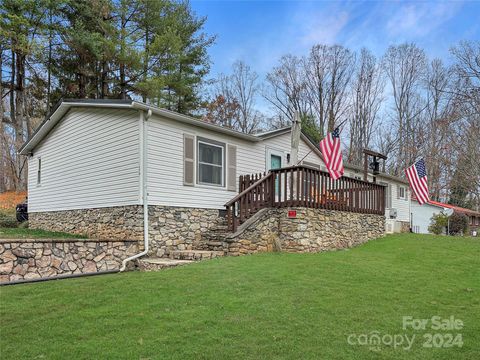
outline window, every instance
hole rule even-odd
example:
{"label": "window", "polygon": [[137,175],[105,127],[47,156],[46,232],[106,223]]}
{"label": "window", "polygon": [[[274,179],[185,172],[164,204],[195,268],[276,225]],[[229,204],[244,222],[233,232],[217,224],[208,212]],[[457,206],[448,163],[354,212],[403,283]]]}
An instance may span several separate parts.
{"label": "window", "polygon": [[224,187],[225,168],[224,163],[225,145],[214,141],[203,139],[198,139],[198,149],[197,180],[198,184],[219,186]]}
{"label": "window", "polygon": [[406,199],[406,191],[405,187],[401,186],[400,185],[398,189],[399,193],[398,195],[400,199]]}
{"label": "window", "polygon": [[37,165],[37,185],[40,185],[41,183],[41,158],[36,159],[38,160]]}

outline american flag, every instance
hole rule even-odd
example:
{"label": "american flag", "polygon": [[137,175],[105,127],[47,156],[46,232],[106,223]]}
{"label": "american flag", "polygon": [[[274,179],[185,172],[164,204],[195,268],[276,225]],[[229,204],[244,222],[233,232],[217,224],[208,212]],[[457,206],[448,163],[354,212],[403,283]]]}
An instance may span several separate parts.
{"label": "american flag", "polygon": [[427,176],[425,164],[424,160],[420,159],[411,166],[405,170],[410,185],[413,190],[420,205],[429,202],[429,193],[427,183]]}
{"label": "american flag", "polygon": [[331,177],[335,180],[341,177],[344,173],[344,169],[341,148],[340,140],[339,135],[340,132],[338,126],[333,132],[328,134],[324,139],[320,141],[320,148],[323,155],[325,164],[329,173]]}

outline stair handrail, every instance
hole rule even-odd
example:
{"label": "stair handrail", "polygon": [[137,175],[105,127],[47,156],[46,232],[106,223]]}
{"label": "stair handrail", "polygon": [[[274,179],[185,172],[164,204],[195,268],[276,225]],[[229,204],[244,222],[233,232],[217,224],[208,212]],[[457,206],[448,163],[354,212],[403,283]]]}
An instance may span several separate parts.
{"label": "stair handrail", "polygon": [[252,179],[254,182],[225,204],[227,212],[226,217],[229,230],[234,231],[249,218],[262,209],[272,207],[282,208],[289,207],[301,207],[322,208],[328,210],[346,211],[350,212],[385,215],[385,185],[373,183],[345,176],[336,180],[332,180],[330,174],[317,168],[303,165],[297,165],[278,169],[272,169],[262,177],[257,180],[257,175],[251,177],[248,175],[240,177],[240,188],[249,184]]}
{"label": "stair handrail", "polygon": [[230,206],[232,205],[246,194],[253,190],[255,188],[259,185],[266,181],[271,177],[273,176],[273,172],[269,171],[266,176],[265,176],[261,178],[251,185],[244,190],[226,203],[224,206]]}

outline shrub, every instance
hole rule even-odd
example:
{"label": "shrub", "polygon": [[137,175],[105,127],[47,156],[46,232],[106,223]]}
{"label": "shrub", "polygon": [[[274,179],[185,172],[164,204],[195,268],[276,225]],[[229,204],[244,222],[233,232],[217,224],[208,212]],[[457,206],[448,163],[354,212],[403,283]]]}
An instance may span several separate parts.
{"label": "shrub", "polygon": [[15,228],[18,226],[18,222],[17,221],[14,217],[0,213],[0,227],[7,228]]}
{"label": "shrub", "polygon": [[20,228],[27,229],[29,227],[28,224],[28,220],[26,221],[21,222],[18,226]]}
{"label": "shrub", "polygon": [[457,213],[453,213],[450,217],[449,230],[449,234],[452,235],[462,235],[467,233],[468,231],[468,223],[469,225],[468,217],[464,214]]}
{"label": "shrub", "polygon": [[438,214],[434,214],[431,219],[430,226],[429,224],[428,231],[431,233],[438,235],[442,234],[443,230],[447,227],[448,223],[448,216],[442,212]]}

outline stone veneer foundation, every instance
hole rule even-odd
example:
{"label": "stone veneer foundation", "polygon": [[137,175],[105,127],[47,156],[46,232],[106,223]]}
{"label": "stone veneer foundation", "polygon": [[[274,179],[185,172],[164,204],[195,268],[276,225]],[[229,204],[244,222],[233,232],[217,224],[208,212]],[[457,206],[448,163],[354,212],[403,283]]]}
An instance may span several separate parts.
{"label": "stone veneer foundation", "polygon": [[[266,251],[315,252],[353,247],[369,240],[383,236],[385,232],[385,216],[309,208],[276,209],[262,209],[238,229],[235,234],[228,234],[220,246],[212,250],[222,251],[228,255],[240,255]],[[86,234],[91,238],[97,238],[101,240],[118,241],[135,240],[140,244],[143,237],[143,213],[141,205],[121,207],[37,213],[30,213],[30,227],[53,231],[62,231],[77,234]],[[189,250],[208,249],[208,235],[224,224],[224,218],[219,216],[219,210],[153,206],[149,206],[149,226],[150,256],[163,257],[176,250]],[[288,218],[287,213],[291,209],[296,210],[297,218]],[[65,254],[79,251],[71,247],[63,249]],[[42,261],[40,268],[51,269],[48,265],[44,266]]]}
{"label": "stone veneer foundation", "polygon": [[110,241],[70,239],[6,239],[0,241],[0,283],[51,277],[61,275],[92,273],[109,270],[118,270],[123,260],[143,249],[143,244],[138,241]]}
{"label": "stone veneer foundation", "polygon": [[[227,237],[228,249],[228,255],[239,255],[265,251],[308,252],[317,252],[338,249],[349,248],[385,235],[385,217],[380,215],[364,214],[320,209],[298,208],[290,209],[267,209],[263,210],[250,219],[234,234]],[[288,218],[288,210],[296,210],[296,218]]]}
{"label": "stone veneer foundation", "polygon": [[[105,240],[143,240],[143,206],[123,206],[102,208],[29,213],[29,228],[85,235],[90,238]],[[223,217],[219,217],[219,210],[156,206],[149,206],[149,224],[150,254],[160,257],[174,250],[191,250],[198,247],[202,239],[202,235],[219,222],[223,221]]]}
{"label": "stone veneer foundation", "polygon": [[41,229],[49,231],[53,231],[66,232],[72,234],[84,235],[90,238],[106,240],[142,240],[143,236],[143,207],[138,205],[126,206],[71,210],[42,212],[29,212],[29,227],[33,229]]}
{"label": "stone veneer foundation", "polygon": [[149,206],[149,231],[151,254],[156,256],[161,257],[175,250],[186,250],[199,249],[203,240],[202,235],[224,220],[219,214],[219,210],[213,209],[203,209],[172,207],[153,206]]}

